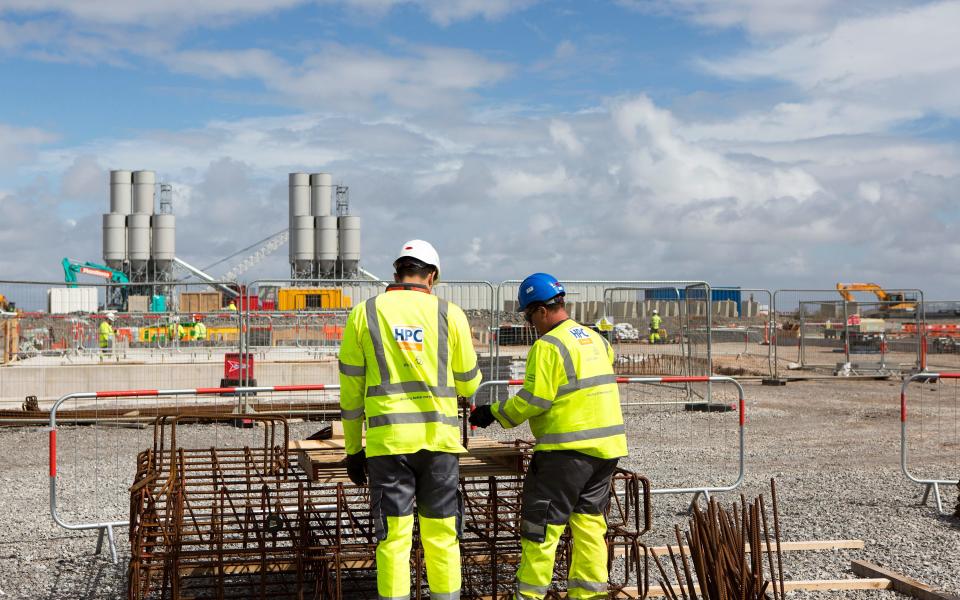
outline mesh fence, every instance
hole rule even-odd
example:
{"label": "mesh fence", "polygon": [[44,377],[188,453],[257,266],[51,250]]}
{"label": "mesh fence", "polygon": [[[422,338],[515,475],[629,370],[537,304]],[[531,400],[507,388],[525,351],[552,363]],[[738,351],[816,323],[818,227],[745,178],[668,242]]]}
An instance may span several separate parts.
{"label": "mesh fence", "polygon": [[30,398],[44,404],[76,389],[95,390],[121,388],[218,386],[224,375],[225,355],[238,352],[241,345],[240,313],[227,309],[229,298],[205,284],[173,282],[124,286],[99,284],[70,286],[63,283],[35,282],[0,282],[0,292],[16,309],[2,321],[3,349],[0,364],[0,408],[18,408]]}

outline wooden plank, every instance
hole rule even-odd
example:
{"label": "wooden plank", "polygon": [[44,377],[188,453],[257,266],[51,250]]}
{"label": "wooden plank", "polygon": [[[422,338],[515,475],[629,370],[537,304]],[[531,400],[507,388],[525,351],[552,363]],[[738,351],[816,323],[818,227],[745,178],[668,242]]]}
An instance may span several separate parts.
{"label": "wooden plank", "polygon": [[[853,579],[803,580],[786,581],[784,586],[786,591],[838,591],[861,590],[877,590],[892,589],[892,581],[886,578]],[[637,587],[629,587],[610,597],[621,599],[640,598],[640,593]],[[650,586],[647,597],[665,597],[667,593],[659,586]],[[483,596],[477,600],[499,600],[503,597]],[[557,595],[562,598],[567,597],[563,591]],[[674,590],[679,591],[679,584],[674,584]]]}
{"label": "wooden plank", "polygon": [[889,579],[892,583],[892,588],[898,592],[922,600],[960,600],[960,597],[953,594],[937,591],[932,587],[907,576],[866,561],[854,560],[851,564],[852,570],[858,575],[866,577],[883,577]]}
{"label": "wooden plank", "polygon": [[[871,578],[867,579],[860,578],[856,579],[803,580],[784,581],[784,591],[839,591],[862,590],[877,590],[892,589],[892,582],[886,578]],[[664,597],[667,593],[659,586],[650,586],[647,597]],[[639,596],[638,588],[626,588],[624,592],[615,596],[617,598],[630,598]],[[679,584],[674,584],[674,590],[679,591]]]}
{"label": "wooden plank", "polygon": [[[864,549],[864,544],[863,540],[810,540],[786,542],[781,542],[780,547],[783,552],[797,551],[831,550],[838,549]],[[660,556],[669,554],[667,546],[657,546],[648,548],[651,553]],[[761,550],[764,552],[768,551],[765,543],[761,543]],[[676,553],[679,549],[674,544],[673,549]],[[774,544],[771,549],[776,550],[776,545]],[[749,552],[749,545],[746,550]]]}

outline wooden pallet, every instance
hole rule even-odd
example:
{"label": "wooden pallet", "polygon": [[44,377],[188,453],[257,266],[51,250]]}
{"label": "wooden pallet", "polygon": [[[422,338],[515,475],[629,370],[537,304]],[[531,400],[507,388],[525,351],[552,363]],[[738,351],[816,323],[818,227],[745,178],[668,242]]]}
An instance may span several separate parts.
{"label": "wooden pallet", "polygon": [[[298,440],[290,443],[289,450],[297,453],[297,464],[308,476],[311,481],[317,483],[326,483],[349,482],[346,470],[346,458],[342,428],[340,422],[334,422],[332,438],[323,440]],[[512,444],[499,442],[478,436],[470,438],[467,454],[460,455],[460,472],[462,477],[516,476],[522,473],[523,452]]]}

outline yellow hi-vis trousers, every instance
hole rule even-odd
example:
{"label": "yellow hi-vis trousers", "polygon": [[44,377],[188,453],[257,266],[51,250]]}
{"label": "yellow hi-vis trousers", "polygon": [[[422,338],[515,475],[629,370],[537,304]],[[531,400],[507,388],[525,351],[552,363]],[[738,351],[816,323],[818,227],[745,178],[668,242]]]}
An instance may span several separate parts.
{"label": "yellow hi-vis trousers", "polygon": [[408,600],[410,596],[410,556],[412,545],[414,499],[416,498],[424,556],[431,600],[459,600],[461,591],[460,536],[463,509],[458,490],[459,466],[456,454],[422,451],[414,454],[377,456],[368,459],[371,495],[371,514],[376,535],[379,541],[376,552],[378,596],[380,600]]}
{"label": "yellow hi-vis trousers", "polygon": [[[456,518],[432,519],[420,516],[420,529],[431,599],[444,600],[457,600],[460,596],[461,580],[459,539],[457,535]],[[387,516],[387,538],[378,544],[376,552],[378,596],[382,600],[406,600],[410,598],[410,555],[412,547],[413,515],[398,517]]]}
{"label": "yellow hi-vis trousers", "polygon": [[552,580],[557,546],[566,526],[570,526],[573,540],[570,569],[567,578],[568,597],[578,599],[599,599],[608,597],[608,556],[605,538],[607,528],[604,514],[609,504],[610,483],[617,461],[594,458],[575,451],[535,452],[524,484],[521,517],[521,561],[516,576],[516,600],[541,600],[546,596]]}

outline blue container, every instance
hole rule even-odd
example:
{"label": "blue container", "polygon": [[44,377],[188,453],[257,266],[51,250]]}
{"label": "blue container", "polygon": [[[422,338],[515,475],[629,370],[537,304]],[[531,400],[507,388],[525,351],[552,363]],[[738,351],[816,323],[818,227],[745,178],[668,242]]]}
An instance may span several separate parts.
{"label": "blue container", "polygon": [[[705,288],[701,287],[693,287],[688,289],[681,287],[665,287],[661,288],[653,288],[645,290],[644,296],[644,300],[671,301],[685,300],[688,298],[692,300],[703,300],[705,296]],[[736,303],[738,316],[740,315],[742,295],[740,288],[724,287],[726,288],[715,288],[711,289],[711,302],[728,301],[733,301]]]}

